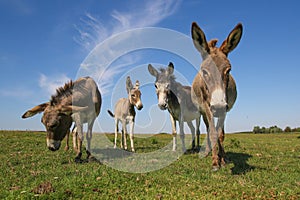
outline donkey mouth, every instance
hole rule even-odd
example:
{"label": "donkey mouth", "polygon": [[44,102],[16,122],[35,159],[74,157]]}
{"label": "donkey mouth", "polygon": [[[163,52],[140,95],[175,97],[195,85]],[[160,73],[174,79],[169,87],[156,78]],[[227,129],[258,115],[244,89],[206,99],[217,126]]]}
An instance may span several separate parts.
{"label": "donkey mouth", "polygon": [[220,107],[216,108],[212,108],[211,110],[214,118],[215,116],[216,118],[224,116],[226,113],[226,107]]}
{"label": "donkey mouth", "polygon": [[143,108],[143,104],[142,106],[137,107],[138,110],[141,110]]}
{"label": "donkey mouth", "polygon": [[47,145],[48,149],[52,151],[56,151],[59,150],[59,149],[61,145],[60,141],[49,139],[47,139]]}
{"label": "donkey mouth", "polygon": [[158,105],[161,110],[166,110],[168,106],[166,105]]}

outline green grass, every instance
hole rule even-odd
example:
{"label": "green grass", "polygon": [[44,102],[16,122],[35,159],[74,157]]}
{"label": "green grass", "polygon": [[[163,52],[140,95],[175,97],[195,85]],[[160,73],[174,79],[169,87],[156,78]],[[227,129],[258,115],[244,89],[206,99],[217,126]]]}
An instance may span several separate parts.
{"label": "green grass", "polygon": [[[211,172],[211,157],[200,159],[198,154],[181,155],[176,161],[162,169],[146,173],[129,173],[116,170],[106,165],[95,162],[76,164],[73,160],[76,154],[71,150],[66,152],[62,149],[56,152],[52,152],[46,149],[45,132],[0,131],[0,139],[1,143],[0,150],[0,199],[127,199],[300,199],[300,133],[286,134],[227,134],[225,140],[225,151],[232,162],[225,167],[216,172]],[[135,147],[138,153],[153,152],[170,143],[172,137],[168,134],[160,134],[145,138],[135,137]],[[113,136],[109,134],[108,138],[112,140]]]}

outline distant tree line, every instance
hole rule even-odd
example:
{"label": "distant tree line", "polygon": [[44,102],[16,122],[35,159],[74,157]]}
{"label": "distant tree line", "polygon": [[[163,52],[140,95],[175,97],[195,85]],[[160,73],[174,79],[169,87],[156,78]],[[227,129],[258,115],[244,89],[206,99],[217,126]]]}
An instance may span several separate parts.
{"label": "distant tree line", "polygon": [[276,126],[272,126],[268,128],[264,127],[256,126],[253,128],[253,133],[257,134],[262,133],[279,133],[286,132],[284,133],[295,132],[300,132],[300,127],[296,128],[292,128],[288,126],[284,129],[282,129],[279,127],[275,125]]}

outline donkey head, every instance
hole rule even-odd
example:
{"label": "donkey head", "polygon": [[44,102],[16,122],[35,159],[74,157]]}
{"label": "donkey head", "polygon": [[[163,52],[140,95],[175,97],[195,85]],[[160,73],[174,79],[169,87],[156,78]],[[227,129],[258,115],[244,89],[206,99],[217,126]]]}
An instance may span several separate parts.
{"label": "donkey head", "polygon": [[199,73],[204,84],[200,84],[202,88],[201,88],[204,98],[210,106],[211,111],[215,117],[218,117],[226,112],[228,108],[228,99],[226,91],[230,77],[231,65],[227,57],[230,52],[235,49],[239,42],[241,38],[243,29],[242,24],[238,24],[230,33],[227,38],[220,47],[216,47],[217,42],[216,38],[208,42],[207,43],[205,35],[198,25],[194,22],[192,25],[192,34],[193,42],[195,47],[201,54],[203,61],[201,65]]}
{"label": "donkey head", "polygon": [[141,93],[139,89],[139,84],[140,86],[138,79],[136,82],[135,86],[133,86],[132,82],[129,76],[128,76],[126,80],[126,88],[128,95],[129,100],[131,104],[135,106],[138,110],[140,110],[144,107],[143,106],[141,99]]}
{"label": "donkey head", "polygon": [[158,101],[158,105],[160,109],[164,110],[168,108],[168,96],[170,95],[171,91],[171,85],[175,78],[173,74],[174,70],[174,66],[172,62],[171,61],[166,69],[162,68],[161,68],[159,73],[150,63],[148,66],[148,70],[150,74],[156,78],[155,85]]}
{"label": "donkey head", "polygon": [[55,151],[59,149],[61,144],[61,142],[65,136],[68,132],[72,124],[72,119],[71,115],[72,113],[82,111],[86,109],[86,107],[71,106],[53,105],[52,106],[50,102],[38,105],[31,109],[25,112],[22,116],[22,118],[28,118],[33,116],[43,111],[43,115],[41,121],[44,125],[46,129],[47,133],[47,146],[50,150]]}

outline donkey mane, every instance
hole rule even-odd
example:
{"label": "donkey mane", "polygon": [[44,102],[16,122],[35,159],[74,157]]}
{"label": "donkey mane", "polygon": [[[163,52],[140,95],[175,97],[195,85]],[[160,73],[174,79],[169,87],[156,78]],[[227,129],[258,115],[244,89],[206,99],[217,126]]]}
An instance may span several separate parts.
{"label": "donkey mane", "polygon": [[65,83],[65,85],[56,89],[56,94],[51,96],[50,103],[52,105],[56,105],[61,102],[61,101],[63,98],[71,96],[73,93],[74,83],[71,79],[69,82]]}
{"label": "donkey mane", "polygon": [[218,39],[213,39],[209,41],[208,44],[209,47],[212,48],[216,47],[217,41],[218,43]]}

